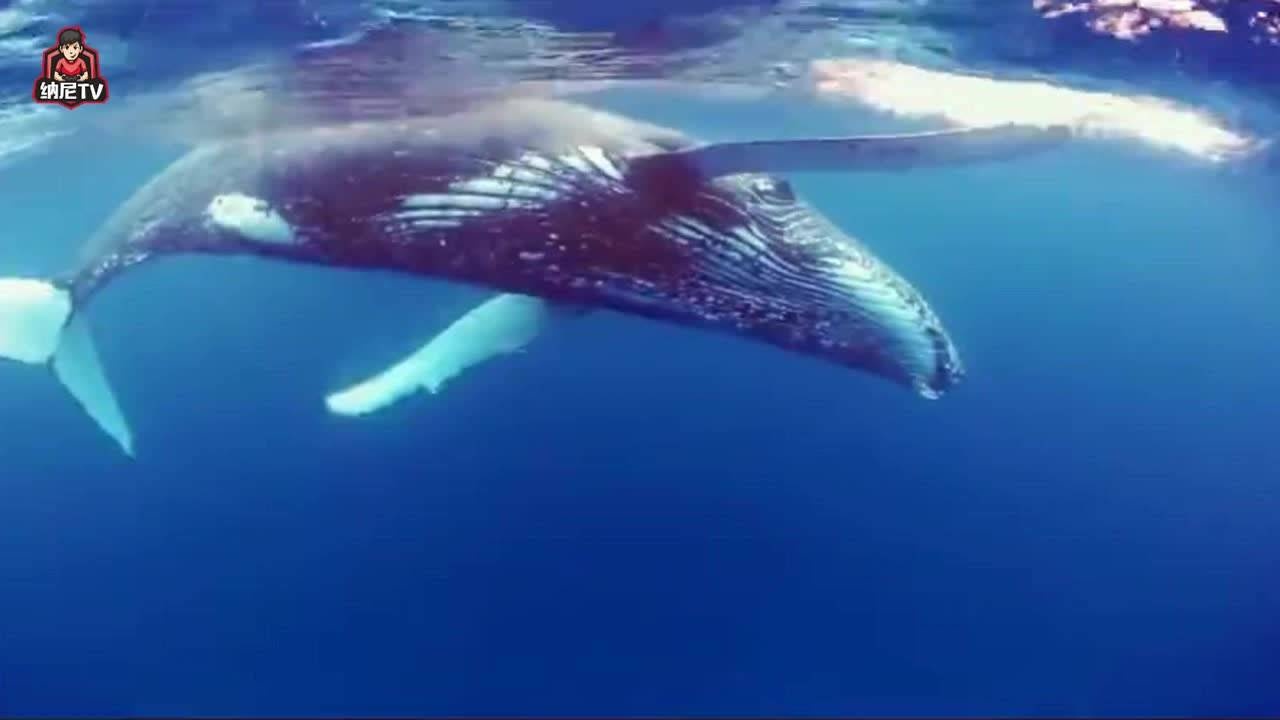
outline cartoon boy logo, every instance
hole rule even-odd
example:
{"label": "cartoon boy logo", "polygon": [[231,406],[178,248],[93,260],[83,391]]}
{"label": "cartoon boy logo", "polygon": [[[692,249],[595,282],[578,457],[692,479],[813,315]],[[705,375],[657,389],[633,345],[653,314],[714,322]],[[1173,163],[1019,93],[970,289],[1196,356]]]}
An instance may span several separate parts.
{"label": "cartoon boy logo", "polygon": [[81,55],[83,50],[83,34],[77,29],[66,29],[59,34],[58,47],[61,56],[56,62],[53,75],[55,80],[62,81],[72,80],[76,81],[87,80],[88,76],[87,64]]}
{"label": "cartoon boy logo", "polygon": [[47,104],[59,104],[72,109],[84,103],[102,103],[108,99],[107,80],[101,75],[98,52],[86,44],[83,31],[77,27],[67,27],[58,32],[56,45],[45,50],[42,59],[42,72],[33,89],[33,97],[36,102]]}

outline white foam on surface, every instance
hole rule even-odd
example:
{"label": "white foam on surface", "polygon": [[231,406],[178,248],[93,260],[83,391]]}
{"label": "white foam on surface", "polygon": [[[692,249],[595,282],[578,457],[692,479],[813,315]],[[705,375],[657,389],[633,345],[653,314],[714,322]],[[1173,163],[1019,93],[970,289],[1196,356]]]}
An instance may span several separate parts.
{"label": "white foam on surface", "polygon": [[423,389],[435,394],[449,381],[468,369],[487,360],[522,349],[542,332],[552,312],[551,306],[540,298],[502,293],[471,310],[412,354],[369,379],[326,397],[327,408],[334,414],[349,416],[365,415],[386,407]]}
{"label": "white foam on surface", "polygon": [[[1214,33],[1226,33],[1230,31],[1224,18],[1215,11],[1216,0],[1206,3],[1196,0],[1033,0],[1033,7],[1048,19],[1056,19],[1067,15],[1080,14],[1086,17],[1086,25],[1093,31],[1120,39],[1132,41],[1168,27]],[[1260,10],[1256,15],[1265,15]]]}
{"label": "white foam on surface", "polygon": [[40,364],[49,360],[58,347],[63,329],[72,310],[71,298],[68,292],[46,281],[22,278],[0,278],[0,357],[31,364]]}
{"label": "white foam on surface", "polygon": [[238,234],[245,239],[259,243],[288,245],[295,242],[294,232],[290,224],[263,199],[237,193],[219,195],[213,198],[206,209],[206,214],[215,225],[224,229]]}
{"label": "white foam on surface", "polygon": [[824,96],[850,99],[882,111],[910,117],[938,117],[963,126],[983,126],[1011,123],[1041,127],[1067,126],[1081,136],[1124,138],[1214,162],[1234,159],[1259,148],[1257,139],[1231,130],[1211,115],[1161,98],[1076,89],[1041,81],[1006,80],[934,70],[888,61],[851,58],[831,58],[812,62],[816,90]]}

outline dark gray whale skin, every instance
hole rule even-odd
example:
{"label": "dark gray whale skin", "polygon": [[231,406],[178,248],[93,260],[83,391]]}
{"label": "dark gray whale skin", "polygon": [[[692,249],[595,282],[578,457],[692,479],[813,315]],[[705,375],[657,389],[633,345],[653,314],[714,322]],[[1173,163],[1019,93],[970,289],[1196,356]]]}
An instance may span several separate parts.
{"label": "dark gray whale skin", "polygon": [[[964,375],[956,350],[928,304],[911,285],[793,194],[788,182],[768,175],[746,174],[709,178],[678,162],[636,164],[633,159],[690,147],[694,141],[672,130],[559,101],[515,100],[441,117],[280,130],[196,148],[156,176],[125,202],[92,238],[80,265],[60,279],[79,308],[124,270],[155,258],[181,253],[248,254],[284,261],[415,274],[529,295],[584,308],[604,308],[644,317],[736,334],[882,376],[936,398]],[[218,196],[248,197],[290,232],[265,239],[219,220],[210,208]]]}

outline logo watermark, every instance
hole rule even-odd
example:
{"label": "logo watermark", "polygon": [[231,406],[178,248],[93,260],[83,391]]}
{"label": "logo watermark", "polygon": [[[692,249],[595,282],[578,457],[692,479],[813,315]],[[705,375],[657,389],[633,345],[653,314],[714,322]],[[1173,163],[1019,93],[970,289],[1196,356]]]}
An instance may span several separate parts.
{"label": "logo watermark", "polygon": [[109,96],[107,81],[102,73],[100,57],[97,51],[87,45],[83,31],[77,26],[62,28],[57,35],[54,45],[44,50],[42,56],[41,75],[36,79],[33,89],[33,99],[40,104],[57,104],[72,110],[82,104],[98,104],[106,102]]}

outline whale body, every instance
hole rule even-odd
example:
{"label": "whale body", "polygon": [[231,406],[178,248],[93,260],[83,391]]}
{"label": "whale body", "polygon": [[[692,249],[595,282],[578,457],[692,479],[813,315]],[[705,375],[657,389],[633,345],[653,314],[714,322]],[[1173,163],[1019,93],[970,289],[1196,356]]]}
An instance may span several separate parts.
{"label": "whale body", "polygon": [[[734,334],[887,378],[930,398],[941,395],[963,378],[963,365],[940,320],[917,289],[802,200],[774,171],[907,168],[1015,155],[1044,145],[1044,130],[1024,137],[1009,129],[897,137],[703,144],[677,131],[567,102],[517,99],[448,116],[280,130],[194,148],[144,185],[100,227],[76,268],[52,280],[0,279],[0,356],[32,363],[48,362],[104,429],[130,452],[133,438],[95,358],[82,317],[93,296],[131,267],[174,254],[242,254],[289,262],[404,273],[471,284],[535,303],[499,303],[540,324],[544,316],[538,302],[554,308],[601,309]],[[478,344],[462,353],[468,365],[527,343],[538,330],[489,310],[483,322],[461,323],[450,342],[456,355],[472,332]],[[374,400],[346,397],[354,411],[402,393],[417,358]]]}

